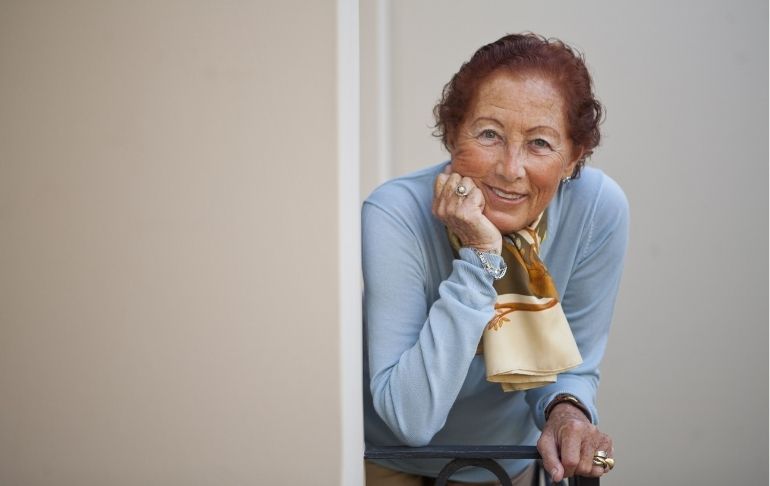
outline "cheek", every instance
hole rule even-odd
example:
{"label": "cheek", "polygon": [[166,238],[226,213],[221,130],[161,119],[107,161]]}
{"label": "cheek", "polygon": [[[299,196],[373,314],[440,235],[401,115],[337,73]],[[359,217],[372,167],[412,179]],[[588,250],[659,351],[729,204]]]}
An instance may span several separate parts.
{"label": "cheek", "polygon": [[459,146],[452,152],[452,170],[463,176],[472,177],[484,177],[489,171],[493,169],[496,159],[495,150],[491,148],[475,146]]}
{"label": "cheek", "polygon": [[553,169],[546,171],[530,173],[530,180],[533,185],[538,188],[541,197],[545,197],[549,199],[555,192],[558,187],[561,177],[561,168],[559,164],[554,164]]}

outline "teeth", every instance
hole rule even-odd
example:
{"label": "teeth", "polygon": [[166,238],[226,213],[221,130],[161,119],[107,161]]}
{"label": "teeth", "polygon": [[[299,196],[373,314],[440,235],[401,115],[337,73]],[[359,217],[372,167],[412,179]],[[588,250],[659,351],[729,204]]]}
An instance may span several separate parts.
{"label": "teeth", "polygon": [[502,198],[510,200],[516,200],[520,199],[524,197],[524,195],[515,194],[511,193],[504,192],[496,188],[491,187],[493,188],[491,188],[494,193]]}

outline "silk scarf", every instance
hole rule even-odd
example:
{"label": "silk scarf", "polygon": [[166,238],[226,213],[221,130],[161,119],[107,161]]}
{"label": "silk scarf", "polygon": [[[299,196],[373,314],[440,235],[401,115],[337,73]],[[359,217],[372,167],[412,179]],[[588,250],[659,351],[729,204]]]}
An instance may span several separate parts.
{"label": "silk scarf", "polygon": [[[547,218],[544,211],[531,225],[503,238],[502,256],[508,268],[504,277],[493,282],[497,295],[494,315],[485,328],[476,354],[484,354],[487,377],[487,381],[500,383],[504,391],[517,391],[540,387],[555,382],[558,374],[577,366],[583,362],[560,302],[557,290],[546,267],[539,257],[540,245],[546,236]],[[450,241],[457,257],[461,243],[455,235],[449,232]]]}

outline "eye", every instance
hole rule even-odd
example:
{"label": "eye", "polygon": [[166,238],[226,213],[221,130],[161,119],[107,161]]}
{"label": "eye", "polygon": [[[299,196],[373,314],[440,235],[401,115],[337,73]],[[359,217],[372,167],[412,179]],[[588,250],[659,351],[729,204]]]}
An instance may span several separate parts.
{"label": "eye", "polygon": [[484,129],[479,133],[477,137],[481,144],[486,145],[494,145],[502,139],[499,134],[495,130],[491,129]]}
{"label": "eye", "polygon": [[536,139],[532,140],[531,144],[540,149],[551,149],[551,145],[545,140],[541,138]]}

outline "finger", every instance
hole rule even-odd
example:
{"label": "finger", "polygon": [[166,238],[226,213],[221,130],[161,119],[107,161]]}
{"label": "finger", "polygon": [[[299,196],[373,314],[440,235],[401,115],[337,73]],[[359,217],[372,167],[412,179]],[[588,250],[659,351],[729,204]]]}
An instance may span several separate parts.
{"label": "finger", "polygon": [[609,436],[601,432],[597,442],[597,451],[604,451],[607,455],[607,457],[614,457],[614,448],[612,440]]}
{"label": "finger", "polygon": [[466,188],[466,197],[470,195],[471,193],[475,191],[477,192],[477,187],[474,182],[470,177],[464,177],[466,176],[460,178],[459,184]]}
{"label": "finger", "polygon": [[458,173],[453,173],[449,175],[446,183],[443,188],[440,204],[441,204],[444,210],[447,215],[454,214],[462,198],[455,192],[460,183],[461,177]]}
{"label": "finger", "polygon": [[595,473],[594,468],[596,467],[593,463],[594,454],[598,450],[593,441],[588,439],[590,437],[584,437],[580,447],[580,457],[579,462],[575,470],[575,474],[581,476],[591,476]]}
{"label": "finger", "polygon": [[458,197],[455,192],[462,178],[459,174],[455,173],[450,173],[446,183],[444,187],[444,196],[448,198],[454,197]]}
{"label": "finger", "polygon": [[434,184],[434,196],[441,194],[444,186],[449,178],[449,174],[441,173],[437,175]]}
{"label": "finger", "polygon": [[560,482],[564,477],[563,468],[559,460],[559,455],[555,440],[550,433],[543,433],[537,443],[537,448],[542,458],[544,470],[550,474],[553,482]]}
{"label": "finger", "polygon": [[[593,455],[596,455],[600,450],[606,453],[608,457],[613,457],[613,447],[611,438],[605,434],[599,433],[595,443],[596,444],[594,449]],[[580,472],[581,475],[592,477],[599,477],[605,474],[609,471],[609,468],[605,468],[604,466],[593,464],[593,457],[592,460],[592,465],[589,473],[584,473]]]}
{"label": "finger", "polygon": [[591,470],[590,473],[586,474],[581,474],[582,476],[589,477],[600,477],[608,471],[602,466],[593,465]]}
{"label": "finger", "polygon": [[[601,450],[606,452],[608,458],[614,458],[614,446],[611,438],[607,435],[602,433],[598,442],[598,446],[597,451]],[[594,466],[592,473],[593,473],[594,477],[598,477],[608,472],[610,468],[605,468],[602,466]]]}
{"label": "finger", "polygon": [[581,474],[588,477],[600,477],[605,474],[609,471],[609,467],[605,468],[604,466],[594,464],[592,460],[592,465],[590,473],[586,474]]}
{"label": "finger", "polygon": [[575,475],[575,472],[580,462],[581,454],[581,446],[580,433],[566,433],[562,435],[559,450],[560,448],[560,460],[564,470],[564,477],[571,477]]}
{"label": "finger", "polygon": [[440,200],[442,196],[444,187],[449,179],[449,175],[441,173],[437,176],[434,183],[434,195],[432,209],[434,214],[438,215],[437,212]]}
{"label": "finger", "polygon": [[455,188],[460,178],[459,174],[439,174],[437,177],[436,189],[434,199],[434,211],[443,221],[447,212],[447,207],[452,201],[452,197],[457,197],[454,193]]}
{"label": "finger", "polygon": [[[472,178],[457,175],[456,181],[454,177],[455,173],[450,176],[450,183],[451,187],[448,188],[453,201],[457,202],[457,206],[464,206],[465,204],[473,193],[478,193],[478,189]],[[463,196],[457,191],[461,186],[464,190]]]}
{"label": "finger", "polygon": [[456,187],[463,187],[465,190],[465,195],[461,196],[454,192],[452,202],[448,207],[450,215],[454,217],[457,223],[463,225],[468,233],[465,236],[471,239],[464,243],[478,243],[479,232],[483,208],[483,196],[480,197],[480,191],[474,183],[472,179],[468,177],[462,177],[458,182]]}
{"label": "finger", "polygon": [[460,184],[464,185],[467,190],[466,203],[469,207],[474,208],[480,208],[482,211],[485,205],[485,200],[482,192],[476,185],[472,179],[468,177],[463,177],[460,182]]}
{"label": "finger", "polygon": [[445,174],[450,174],[452,171],[452,164],[450,163],[448,163],[444,168],[442,172]]}
{"label": "finger", "polygon": [[473,180],[467,177],[464,177],[457,183],[465,188],[467,194],[462,197],[456,196],[457,198],[455,209],[455,216],[459,219],[475,226],[478,222],[480,214],[483,208],[483,197],[479,199],[480,191],[473,182]]}

